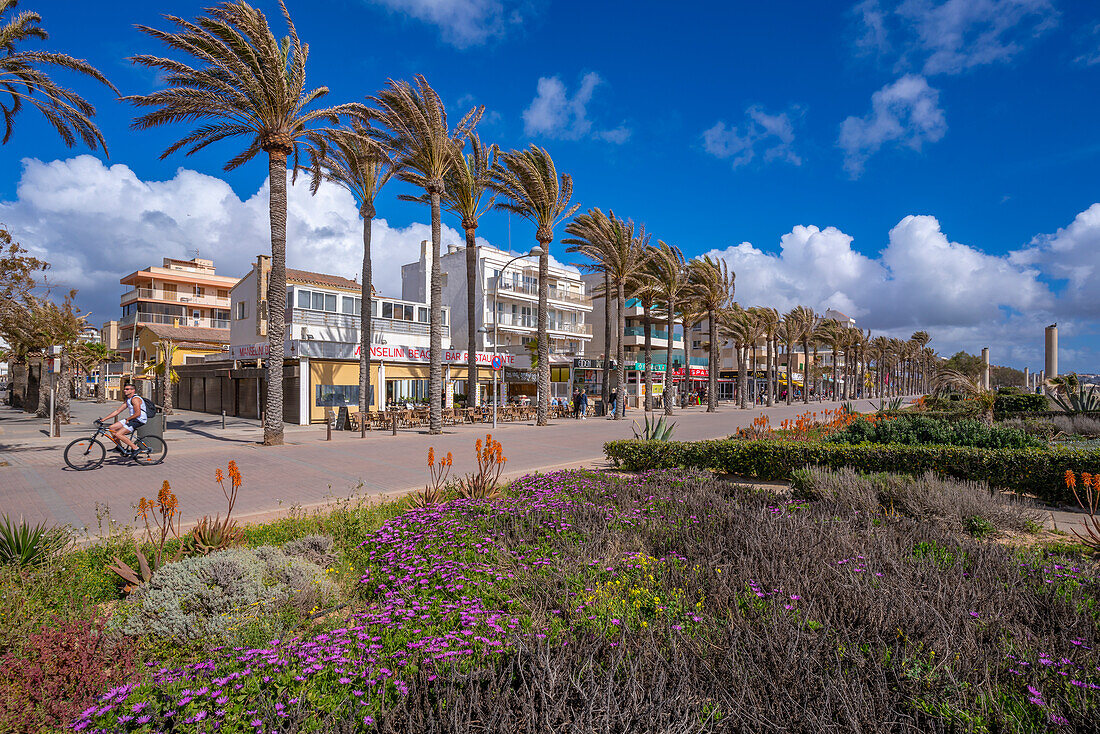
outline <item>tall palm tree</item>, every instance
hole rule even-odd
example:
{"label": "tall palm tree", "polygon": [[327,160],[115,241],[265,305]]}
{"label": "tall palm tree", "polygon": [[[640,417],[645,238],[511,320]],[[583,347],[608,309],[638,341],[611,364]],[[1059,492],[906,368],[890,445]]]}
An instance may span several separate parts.
{"label": "tall palm tree", "polygon": [[475,329],[477,310],[478,261],[476,239],[476,230],[481,216],[494,208],[496,195],[489,195],[492,169],[494,169],[497,147],[483,145],[475,132],[471,136],[471,150],[470,154],[458,153],[455,165],[447,176],[443,204],[447,209],[460,218],[466,242],[467,308],[468,337],[467,342],[467,390],[466,407],[476,407],[478,396],[477,338]]}
{"label": "tall palm tree", "polygon": [[785,319],[788,328],[791,332],[790,336],[801,345],[804,363],[802,387],[804,405],[809,403],[809,394],[810,378],[813,368],[810,361],[809,346],[816,328],[817,318],[812,309],[806,306],[799,305],[786,314]]}
{"label": "tall palm tree", "polygon": [[386,150],[372,138],[370,129],[357,120],[351,125],[337,129],[317,138],[315,146],[311,151],[311,192],[315,195],[323,181],[334,183],[350,192],[359,206],[359,214],[363,222],[363,256],[362,265],[359,361],[359,409],[364,417],[370,409],[372,387],[370,383],[373,281],[371,248],[372,222],[376,215],[375,198],[395,172],[393,159]]}
{"label": "tall palm tree", "polygon": [[734,303],[721,311],[718,318],[721,337],[732,341],[737,358],[737,406],[743,409],[748,408],[748,365],[749,343],[752,338],[752,333],[755,327],[752,315],[738,304]]}
{"label": "tall palm tree", "polygon": [[689,265],[691,282],[695,285],[700,302],[707,313],[709,333],[708,380],[708,403],[707,412],[715,412],[717,408],[717,376],[719,345],[717,322],[717,313],[732,304],[735,287],[735,273],[730,272],[724,260],[711,258],[708,254],[691,261]]}
{"label": "tall palm tree", "polygon": [[573,189],[572,176],[563,173],[559,176],[553,161],[546,149],[532,145],[524,151],[511,151],[500,155],[492,170],[492,185],[503,198],[498,207],[527,219],[536,225],[535,237],[542,251],[539,260],[538,313],[537,330],[540,352],[540,363],[538,371],[538,388],[537,425],[543,426],[548,424],[550,391],[549,321],[548,290],[550,245],[554,238],[554,229],[561,221],[575,214],[580,205],[570,203]]}
{"label": "tall palm tree", "polygon": [[684,393],[690,393],[691,379],[692,351],[691,336],[695,325],[700,324],[706,316],[706,311],[702,306],[696,286],[691,281],[691,274],[690,267],[686,263],[685,268],[688,279],[688,286],[679,300],[679,306],[681,325],[684,335],[685,365],[682,383]]}
{"label": "tall palm tree", "polygon": [[424,190],[430,204],[432,246],[430,282],[430,300],[429,433],[437,434],[442,431],[442,279],[440,267],[441,231],[441,202],[446,190],[446,177],[459,162],[458,154],[484,112],[484,106],[474,107],[461,119],[455,129],[451,130],[443,100],[422,75],[417,75],[413,82],[389,80],[385,88],[369,99],[375,107],[374,116],[381,121],[385,128],[377,137],[391,153],[401,179]]}
{"label": "tall palm tree", "polygon": [[780,317],[778,311],[771,307],[757,307],[766,342],[766,405],[771,408],[775,402],[776,370],[777,350],[776,345],[780,324]]}
{"label": "tall palm tree", "polygon": [[78,138],[93,150],[101,147],[106,153],[106,144],[100,131],[94,122],[95,108],[78,94],[56,83],[42,67],[50,66],[88,76],[105,85],[117,94],[118,90],[103,74],[87,62],[61,53],[17,50],[17,45],[28,40],[48,40],[48,33],[40,26],[41,17],[34,11],[24,11],[10,18],[3,17],[16,7],[18,0],[0,0],[0,51],[0,97],[5,100],[0,105],[5,127],[2,143],[6,144],[12,137],[15,119],[26,102],[40,111],[68,148],[72,147]]}
{"label": "tall palm tree", "polygon": [[568,237],[562,239],[562,244],[567,245],[566,252],[582,254],[589,259],[591,263],[582,263],[580,267],[589,272],[603,274],[603,283],[592,288],[591,295],[595,298],[601,298],[604,306],[604,322],[603,326],[604,338],[601,396],[602,406],[609,406],[610,384],[610,371],[613,329],[612,324],[611,275],[604,258],[606,243],[613,237],[610,217],[598,208],[591,208],[586,212],[577,215],[564,229]]}
{"label": "tall palm tree", "polygon": [[629,290],[631,296],[638,299],[642,308],[642,317],[644,333],[643,350],[644,374],[643,378],[645,397],[644,410],[649,411],[653,409],[651,368],[652,364],[652,332],[653,310],[657,293],[652,261],[656,247],[648,246],[643,259],[643,263],[633,278]]}
{"label": "tall palm tree", "polygon": [[918,391],[924,393],[928,391],[928,372],[929,364],[925,358],[925,349],[931,340],[930,334],[924,330],[918,330],[911,335],[911,341],[918,345],[917,355],[919,360],[919,365],[920,383],[914,392]]}
{"label": "tall palm tree", "polygon": [[843,338],[842,326],[834,319],[825,319],[818,325],[817,335],[831,350],[833,367],[832,372],[833,379],[832,400],[839,400],[839,395],[838,389],[839,385],[838,375],[839,355]]}
{"label": "tall palm tree", "polygon": [[[684,256],[679,249],[659,240],[650,255],[648,269],[652,277],[652,287],[655,297],[659,304],[657,313],[664,313],[667,333],[666,362],[663,378],[663,392],[662,399],[665,415],[672,415],[674,408],[671,394],[675,317],[680,299],[690,288],[689,275],[686,269]],[[685,345],[689,336],[686,332],[684,336]]]}
{"label": "tall palm tree", "polygon": [[173,367],[173,360],[176,350],[176,346],[171,340],[163,339],[157,342],[155,356],[144,364],[143,370],[144,374],[152,374],[160,392],[165,414],[172,414],[172,403],[171,386],[179,381],[179,375]]}
{"label": "tall palm tree", "polygon": [[196,64],[144,54],[130,57],[135,64],[159,71],[168,88],[142,95],[133,95],[125,98],[139,108],[154,108],[134,120],[133,127],[143,130],[181,122],[203,123],[163,151],[162,159],[182,148],[188,156],[219,141],[244,135],[248,146],[227,162],[224,170],[234,170],[263,152],[268,156],[271,269],[267,292],[267,333],[269,344],[267,403],[264,419],[264,445],[283,444],[283,373],[286,295],[287,160],[292,156],[296,172],[302,148],[309,146],[309,137],[318,134],[317,123],[330,123],[341,116],[364,119],[368,110],[360,104],[345,104],[319,109],[313,105],[328,93],[327,87],[305,88],[308,45],[301,43],[283,0],[278,0],[289,34],[281,42],[275,37],[263,13],[240,0],[211,7],[194,22],[166,14],[165,19],[178,28],[173,32],[138,25],[138,29],[182,55],[196,59]]}

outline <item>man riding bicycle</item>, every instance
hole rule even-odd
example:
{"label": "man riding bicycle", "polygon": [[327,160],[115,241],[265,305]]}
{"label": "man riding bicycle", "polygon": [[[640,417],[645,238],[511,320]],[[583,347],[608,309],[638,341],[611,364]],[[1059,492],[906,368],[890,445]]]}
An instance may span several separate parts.
{"label": "man riding bicycle", "polygon": [[128,384],[123,387],[124,399],[123,405],[102,419],[103,424],[108,422],[128,409],[130,414],[125,418],[110,425],[108,431],[112,438],[121,444],[120,449],[125,455],[131,455],[139,449],[127,436],[148,421],[148,416],[144,400],[136,394],[136,389],[132,384]]}

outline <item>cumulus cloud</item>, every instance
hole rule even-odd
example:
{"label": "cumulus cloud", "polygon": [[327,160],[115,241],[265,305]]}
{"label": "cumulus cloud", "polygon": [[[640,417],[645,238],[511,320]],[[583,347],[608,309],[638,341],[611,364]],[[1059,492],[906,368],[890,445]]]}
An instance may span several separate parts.
{"label": "cumulus cloud", "polygon": [[597,87],[604,82],[597,72],[588,72],[582,79],[579,87],[571,97],[564,83],[557,76],[540,78],[537,83],[536,96],[522,114],[526,136],[542,135],[551,138],[574,140],[590,137],[617,144],[626,143],[632,131],[624,125],[609,129],[594,129],[593,123],[588,117],[587,108]]}
{"label": "cumulus cloud", "polygon": [[444,41],[458,48],[465,48],[482,44],[491,38],[501,36],[511,27],[521,24],[523,20],[519,10],[519,3],[512,0],[370,0],[376,4],[438,27]]}
{"label": "cumulus cloud", "polygon": [[860,52],[876,52],[879,56],[896,50],[898,69],[920,69],[924,75],[960,73],[979,66],[1011,61],[1033,40],[1057,25],[1060,16],[1050,0],[864,0],[852,8],[858,27],[856,46]]}
{"label": "cumulus cloud", "polygon": [[1031,359],[1054,306],[1054,296],[1043,282],[1040,270],[1011,256],[993,256],[947,238],[934,216],[907,216],[890,230],[885,248],[872,257],[854,248],[852,237],[835,227],[797,226],[780,238],[778,252],[768,252],[747,242],[707,253],[724,259],[736,275],[736,297],[741,304],[774,306],[784,312],[802,303],[820,312],[833,307],[857,319],[859,327],[904,337],[923,327],[935,334],[934,349],[950,354],[963,348],[973,353],[995,338],[1003,361]]}
{"label": "cumulus cloud", "polygon": [[1026,247],[1012,254],[1013,261],[1025,266],[1041,266],[1051,279],[1058,281],[1061,286],[1062,315],[1095,318],[1100,317],[1100,222],[1100,203],[1095,203],[1086,210],[1078,214],[1068,226],[1059,229],[1052,234],[1039,235]]}
{"label": "cumulus cloud", "polygon": [[[92,156],[49,162],[26,159],[15,201],[0,202],[0,221],[34,254],[52,263],[48,279],[59,289],[79,288],[79,302],[96,323],[119,317],[120,277],[150,265],[159,265],[163,256],[191,258],[195,253],[214,260],[220,274],[245,275],[257,255],[270,252],[267,184],[243,201],[222,179],[181,168],[169,181],[142,181],[128,166],[117,164],[108,167]],[[315,197],[309,194],[307,181],[301,179],[288,190],[288,266],[354,278],[361,271],[362,225],[352,196],[337,186],[323,186]],[[382,294],[401,296],[400,265],[418,259],[421,240],[430,239],[430,225],[421,222],[398,228],[378,217],[372,227],[374,282]],[[442,243],[464,243],[464,235],[444,225]]]}
{"label": "cumulus cloud", "polygon": [[872,110],[864,117],[848,117],[841,125],[838,144],[845,152],[845,168],[854,179],[861,174],[868,158],[887,145],[895,144],[919,151],[924,143],[941,140],[947,129],[944,113],[939,104],[939,94],[922,76],[906,75],[872,94]]}
{"label": "cumulus cloud", "polygon": [[732,158],[734,168],[749,163],[761,151],[765,161],[781,160],[797,165],[801,165],[801,159],[793,149],[794,129],[789,113],[770,114],[758,106],[750,106],[746,112],[747,119],[742,126],[727,125],[723,120],[703,132],[704,147],[707,152],[721,159]]}

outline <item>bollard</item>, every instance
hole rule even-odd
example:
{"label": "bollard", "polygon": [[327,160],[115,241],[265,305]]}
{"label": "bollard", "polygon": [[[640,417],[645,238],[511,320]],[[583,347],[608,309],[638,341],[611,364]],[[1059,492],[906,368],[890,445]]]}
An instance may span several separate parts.
{"label": "bollard", "polygon": [[395,436],[397,435],[397,418],[396,411],[392,417],[392,435]]}
{"label": "bollard", "polygon": [[221,426],[222,430],[225,430],[226,426],[226,414],[225,410],[221,410]]}
{"label": "bollard", "polygon": [[332,441],[332,418],[331,411],[328,411],[326,417],[326,441]]}
{"label": "bollard", "polygon": [[361,438],[366,438],[367,424],[367,415],[366,411],[360,411],[360,428]]}

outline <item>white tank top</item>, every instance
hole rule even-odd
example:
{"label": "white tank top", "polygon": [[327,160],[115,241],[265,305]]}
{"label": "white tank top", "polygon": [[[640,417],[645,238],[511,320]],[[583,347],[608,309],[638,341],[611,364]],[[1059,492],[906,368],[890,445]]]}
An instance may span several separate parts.
{"label": "white tank top", "polygon": [[[143,423],[146,423],[148,419],[145,402],[141,397],[136,395],[132,397],[138,398],[140,404],[140,408],[136,419]],[[128,413],[132,411],[132,398],[126,401],[128,410]]]}

